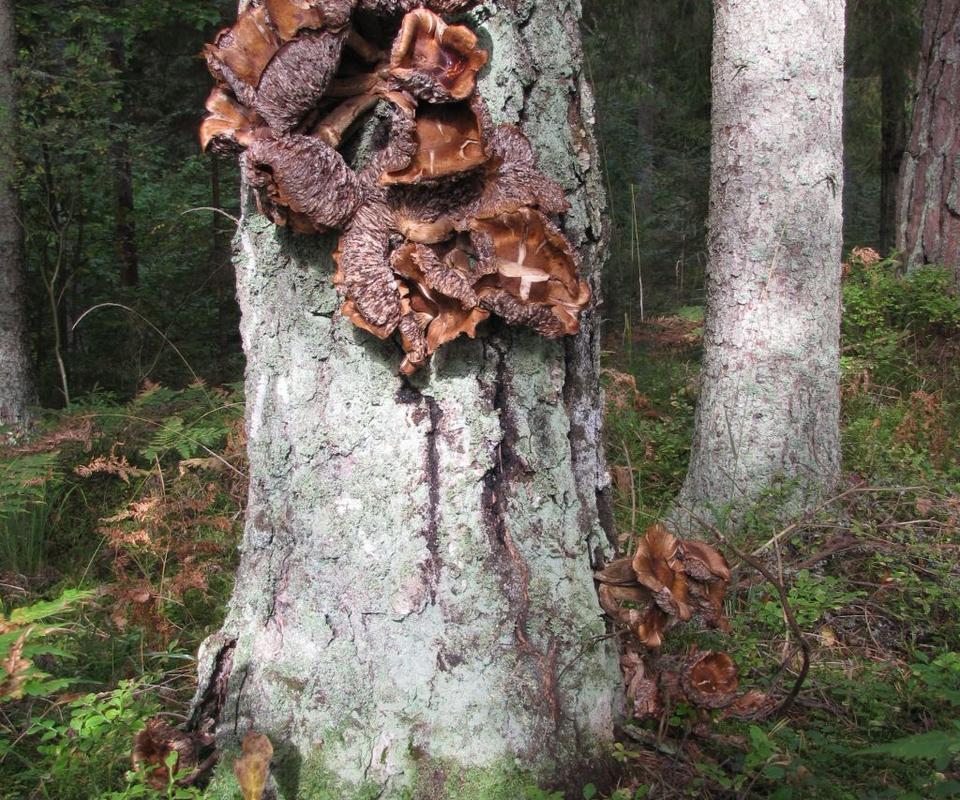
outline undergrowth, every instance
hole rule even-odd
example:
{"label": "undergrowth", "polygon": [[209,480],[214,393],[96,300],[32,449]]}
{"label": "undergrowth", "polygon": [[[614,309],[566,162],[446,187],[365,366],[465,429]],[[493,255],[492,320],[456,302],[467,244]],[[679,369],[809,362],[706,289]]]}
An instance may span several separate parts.
{"label": "undergrowth", "polygon": [[[619,789],[605,795],[588,783],[584,798],[927,798],[960,796],[960,575],[956,566],[960,535],[960,475],[958,471],[960,306],[942,270],[923,270],[904,278],[888,263],[861,252],[851,263],[844,290],[843,368],[845,488],[843,496],[781,536],[760,505],[734,538],[784,578],[791,606],[812,651],[811,671],[791,712],[784,719],[735,720],[678,705],[657,723],[632,721],[613,754],[623,767]],[[121,405],[102,393],[47,418],[31,440],[7,444],[0,456],[0,799],[200,798],[194,788],[151,789],[129,766],[130,738],[159,710],[177,720],[193,690],[196,645],[219,624],[229,592],[246,486],[240,399],[236,391],[147,385],[132,402]],[[666,513],[685,475],[695,407],[702,309],[688,308],[615,335],[606,356],[607,450],[615,485],[616,519],[624,552],[631,550],[634,535]],[[774,590],[746,566],[737,564],[727,603],[732,633],[678,629],[665,639],[667,656],[696,647],[727,650],[738,662],[743,686],[770,692],[792,685],[798,666],[796,647]]]}
{"label": "undergrowth", "polygon": [[[782,720],[705,720],[689,708],[677,707],[660,723],[630,724],[616,754],[626,769],[616,800],[638,797],[909,798],[960,797],[960,572],[956,567],[960,536],[960,305],[947,270],[926,268],[903,277],[895,264],[858,249],[847,266],[844,288],[843,357],[843,446],[846,483],[843,496],[775,541],[779,527],[758,508],[733,539],[740,549],[757,555],[789,585],[789,602],[812,650],[811,670],[793,710]],[[631,342],[609,340],[605,386],[607,394],[607,451],[615,486],[616,519],[624,553],[632,547],[633,536],[669,509],[685,475],[692,431],[698,352],[696,318],[686,314],[659,318],[628,334]],[[792,685],[800,662],[775,591],[747,565],[737,565],[727,602],[733,633],[677,629],[666,639],[665,652],[679,654],[694,646],[728,651],[739,664],[742,686],[766,691]]]}
{"label": "undergrowth", "polygon": [[0,450],[0,595],[4,617],[0,614],[0,798],[66,800],[194,797],[198,793],[172,786],[159,793],[129,770],[132,737],[153,713],[182,713],[193,691],[196,647],[220,622],[230,590],[246,486],[242,401],[236,389],[211,389],[199,384],[178,391],[148,383],[132,401],[122,405],[105,394],[87,396],[66,412],[49,413],[29,442],[10,442]]}

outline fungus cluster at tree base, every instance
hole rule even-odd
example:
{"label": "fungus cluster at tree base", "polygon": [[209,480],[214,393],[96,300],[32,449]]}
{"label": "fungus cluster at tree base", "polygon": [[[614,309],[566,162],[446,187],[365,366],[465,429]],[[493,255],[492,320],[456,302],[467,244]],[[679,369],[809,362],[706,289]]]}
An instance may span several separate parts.
{"label": "fungus cluster at tree base", "polygon": [[633,556],[617,559],[595,574],[601,606],[617,626],[624,628],[628,635],[621,648],[621,668],[633,718],[660,717],[679,703],[703,710],[724,709],[725,714],[737,716],[761,716],[772,709],[773,705],[768,695],[755,691],[738,694],[739,680],[735,663],[726,653],[692,650],[680,659],[659,656],[665,633],[673,626],[698,616],[709,626],[729,633],[729,624],[724,614],[723,602],[731,574],[728,563],[721,553],[703,542],[679,539],[661,524],[654,524],[643,534]]}
{"label": "fungus cluster at tree base", "polygon": [[[477,87],[477,76],[489,58],[468,26],[448,24],[441,16],[470,8],[475,0],[255,0],[204,51],[217,85],[208,98],[200,135],[203,149],[240,153],[246,183],[255,190],[259,210],[272,221],[302,235],[340,231],[334,282],[343,297],[341,312],[357,326],[382,339],[396,336],[405,354],[399,371],[407,375],[422,367],[440,346],[462,335],[475,337],[478,325],[494,315],[554,339],[579,331],[579,315],[590,300],[590,290],[579,274],[579,257],[556,221],[569,208],[562,187],[539,171],[533,149],[517,126],[494,125]],[[357,170],[343,156],[364,121],[374,119],[373,147]]]}

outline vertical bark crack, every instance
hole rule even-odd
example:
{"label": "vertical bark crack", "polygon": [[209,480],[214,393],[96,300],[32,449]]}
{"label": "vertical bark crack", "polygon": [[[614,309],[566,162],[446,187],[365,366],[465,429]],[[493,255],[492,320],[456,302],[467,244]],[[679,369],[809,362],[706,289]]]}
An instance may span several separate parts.
{"label": "vertical bark crack", "polygon": [[491,340],[488,344],[497,354],[497,361],[493,405],[498,414],[501,434],[493,466],[488,470],[484,478],[483,507],[488,520],[492,549],[495,554],[499,553],[497,568],[503,577],[505,590],[509,601],[518,651],[532,661],[540,683],[542,699],[549,709],[555,728],[559,728],[562,717],[561,702],[558,687],[557,657],[558,641],[552,637],[544,650],[530,642],[528,627],[530,611],[530,572],[529,565],[514,543],[509,528],[506,492],[511,480],[523,472],[523,465],[512,450],[515,435],[506,402],[508,378],[505,352]]}

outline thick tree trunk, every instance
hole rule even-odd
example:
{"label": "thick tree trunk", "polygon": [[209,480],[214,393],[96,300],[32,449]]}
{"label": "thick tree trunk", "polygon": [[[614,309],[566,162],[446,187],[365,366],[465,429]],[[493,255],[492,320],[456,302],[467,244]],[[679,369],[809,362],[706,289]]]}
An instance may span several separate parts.
{"label": "thick tree trunk", "polygon": [[881,109],[880,218],[879,241],[881,251],[885,256],[896,245],[897,215],[897,197],[900,169],[906,145],[907,129],[907,76],[900,64],[893,58],[883,59],[881,66]]}
{"label": "thick tree trunk", "polygon": [[678,519],[689,522],[684,508],[709,519],[732,523],[768,488],[783,479],[789,483],[780,511],[788,515],[835,484],[839,471],[839,351],[842,145],[841,139],[844,9],[843,0],[812,0],[802,3],[761,0],[716,0],[713,69],[713,129],[707,313],[701,386],[689,472],[678,503]]}
{"label": "thick tree trunk", "polygon": [[909,268],[925,264],[954,266],[960,286],[960,123],[960,0],[927,0],[923,24],[921,59],[917,75],[918,92],[915,102],[912,132],[902,166],[899,196],[899,222],[897,243]]}
{"label": "thick tree trunk", "polygon": [[13,0],[0,0],[0,425],[22,427],[28,420],[29,408],[35,401],[35,393],[25,335],[23,255],[15,180],[16,88],[13,73],[16,59]]}
{"label": "thick tree trunk", "polygon": [[[216,714],[218,741],[227,749],[251,728],[269,734],[276,748],[274,774],[279,798],[479,798],[515,796],[520,773],[548,783],[579,779],[579,771],[602,757],[620,709],[619,670],[595,596],[590,563],[609,547],[601,518],[606,478],[600,452],[597,316],[587,313],[580,337],[559,344],[526,331],[496,326],[481,337],[448,345],[410,382],[397,377],[398,349],[351,326],[338,312],[329,243],[288,235],[255,214],[247,201],[239,238],[237,273],[245,350],[251,485],[241,563],[227,621],[203,649],[194,725]],[[597,290],[603,232],[601,184],[591,131],[592,102],[581,71],[577,0],[533,0],[520,17],[504,3],[489,3],[473,16],[493,62],[479,87],[497,121],[519,122],[539,153],[540,167],[563,184],[573,205],[564,227],[584,258],[584,268]],[[211,797],[233,797],[228,756],[213,784]]]}

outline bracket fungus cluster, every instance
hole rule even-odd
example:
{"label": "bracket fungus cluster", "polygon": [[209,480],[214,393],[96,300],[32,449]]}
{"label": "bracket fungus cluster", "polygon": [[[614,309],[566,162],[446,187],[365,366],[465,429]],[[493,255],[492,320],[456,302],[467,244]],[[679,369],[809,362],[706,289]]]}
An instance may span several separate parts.
{"label": "bracket fungus cluster", "polygon": [[[554,220],[569,207],[561,187],[539,171],[531,145],[515,125],[494,125],[477,88],[477,76],[489,58],[470,27],[447,23],[441,15],[465,11],[477,0],[253,0],[231,28],[221,31],[204,53],[217,85],[208,98],[200,135],[203,149],[242,153],[245,181],[255,190],[259,210],[276,224],[304,234],[340,231],[334,282],[344,298],[341,312],[359,327],[383,339],[398,334],[405,356],[400,369],[406,375],[418,370],[440,346],[464,334],[473,338],[479,323],[494,315],[552,338],[578,332],[578,315],[591,298],[587,283],[580,278],[578,255]],[[371,114],[377,122],[369,136],[354,136]],[[355,170],[344,156],[345,151],[365,165]]]}
{"label": "bracket fungus cluster", "polygon": [[652,669],[640,652],[640,645],[655,655],[663,643],[665,632],[679,622],[686,622],[696,614],[709,626],[729,632],[729,624],[724,614],[723,601],[731,574],[728,563],[722,554],[703,542],[679,539],[661,524],[654,524],[640,538],[634,555],[615,560],[595,574],[601,606],[617,625],[624,626],[630,635],[622,650],[621,665],[629,699],[636,717],[657,716],[680,701],[702,709],[726,708],[731,713],[743,714],[756,712],[759,708],[757,693],[737,694],[739,683],[735,664],[727,654],[719,652],[692,652],[678,663],[658,659],[656,670]]}

